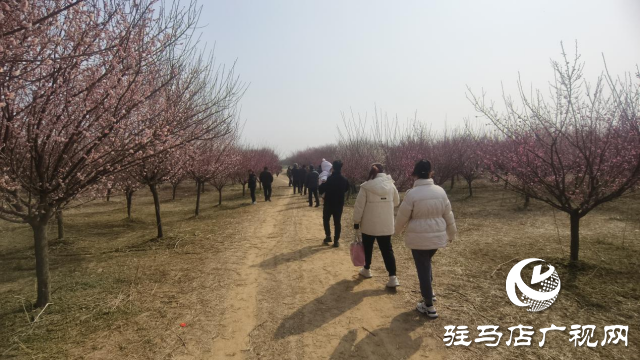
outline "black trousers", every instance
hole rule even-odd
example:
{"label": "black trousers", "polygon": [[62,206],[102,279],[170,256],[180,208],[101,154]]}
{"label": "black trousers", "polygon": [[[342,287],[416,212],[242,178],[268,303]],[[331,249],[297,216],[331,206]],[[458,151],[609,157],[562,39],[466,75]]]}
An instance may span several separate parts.
{"label": "black trousers", "polygon": [[253,188],[248,188],[250,189],[250,193],[252,201],[252,202],[256,202],[256,189],[255,187]]}
{"label": "black trousers", "polygon": [[297,193],[301,194],[302,193],[303,185],[304,181],[302,180],[298,180],[297,185]]}
{"label": "black trousers", "polygon": [[319,197],[318,190],[317,188],[315,189],[308,189],[308,196],[309,206],[311,206],[313,202],[313,197],[315,194],[315,199],[316,205],[319,205]]}
{"label": "black trousers", "polygon": [[432,300],[433,294],[432,281],[433,277],[432,273],[431,260],[436,253],[437,249],[431,250],[412,250],[412,253],[414,260],[419,280],[421,293],[426,305],[433,305]]}
{"label": "black trousers", "polygon": [[333,217],[335,236],[334,238],[336,242],[340,239],[341,231],[341,218],[343,210],[342,206],[339,207],[335,206],[327,206],[325,205],[323,209],[323,223],[326,237],[329,238],[331,237],[330,222],[331,217]]}
{"label": "black trousers", "polygon": [[391,277],[396,275],[396,263],[391,242],[391,235],[385,236],[376,236],[368,235],[363,233],[362,237],[365,255],[365,268],[369,269],[371,264],[373,248],[374,243],[376,239],[383,258],[386,269]]}
{"label": "black trousers", "polygon": [[289,182],[288,186],[291,187],[292,185],[292,179],[289,175],[288,180],[289,178]]}
{"label": "black trousers", "polygon": [[263,188],[265,199],[265,201],[269,201],[271,199],[272,189],[272,185],[270,184],[263,184]]}

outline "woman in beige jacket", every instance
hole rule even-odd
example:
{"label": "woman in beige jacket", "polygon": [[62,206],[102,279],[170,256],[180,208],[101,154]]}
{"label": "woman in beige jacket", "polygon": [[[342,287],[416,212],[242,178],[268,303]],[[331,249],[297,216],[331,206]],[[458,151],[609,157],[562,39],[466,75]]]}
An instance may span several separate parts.
{"label": "woman in beige jacket", "polygon": [[365,254],[365,266],[360,271],[360,275],[366,278],[372,278],[370,268],[374,242],[377,240],[389,277],[387,287],[400,286],[396,276],[396,264],[390,237],[394,232],[394,208],[399,205],[399,195],[391,176],[384,173],[383,165],[377,163],[372,165],[369,175],[368,180],[361,185],[354,208],[353,221],[355,230],[361,230]]}
{"label": "woman in beige jacket", "polygon": [[421,160],[414,166],[413,176],[416,180],[412,189],[408,191],[398,211],[395,224],[396,234],[401,233],[404,227],[408,224],[405,236],[405,245],[411,249],[418,275],[423,301],[418,303],[417,310],[434,318],[438,316],[433,304],[434,298],[432,286],[432,278],[431,259],[438,249],[446,247],[448,243],[454,240],[457,231],[451,205],[446,193],[440,186],[436,185],[431,177],[432,173],[431,163],[427,160]]}

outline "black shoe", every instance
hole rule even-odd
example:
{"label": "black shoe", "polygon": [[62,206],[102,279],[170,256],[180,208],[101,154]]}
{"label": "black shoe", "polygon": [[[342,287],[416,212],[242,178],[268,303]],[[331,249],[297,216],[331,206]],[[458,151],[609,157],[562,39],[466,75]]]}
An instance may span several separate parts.
{"label": "black shoe", "polygon": [[328,245],[328,243],[329,245],[332,241],[330,237],[328,237],[324,239],[323,243]]}
{"label": "black shoe", "polygon": [[312,207],[311,203],[309,206],[310,207]]}
{"label": "black shoe", "polygon": [[338,239],[337,241],[336,239],[333,245],[334,248],[336,248],[340,246],[339,243]]}

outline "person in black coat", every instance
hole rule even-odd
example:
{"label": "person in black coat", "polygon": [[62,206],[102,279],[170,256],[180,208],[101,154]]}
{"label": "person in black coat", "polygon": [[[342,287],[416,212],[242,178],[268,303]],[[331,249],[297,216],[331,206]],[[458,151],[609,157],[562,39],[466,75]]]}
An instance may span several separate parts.
{"label": "person in black coat", "polygon": [[341,174],[341,170],[343,163],[339,160],[333,161],[333,172],[324,183],[319,186],[319,193],[325,195],[323,214],[323,223],[326,237],[323,244],[327,244],[331,243],[330,218],[333,217],[335,232],[334,243],[333,247],[338,247],[341,231],[341,220],[345,199],[345,194],[349,189],[349,181]]}
{"label": "person in black coat", "polygon": [[253,170],[248,170],[249,176],[247,183],[250,190],[251,197],[252,201],[252,204],[256,204],[256,192],[255,194],[257,183],[257,178]]}
{"label": "person in black coat", "polygon": [[289,180],[289,184],[288,185],[290,188],[292,185],[292,170],[291,166],[288,166],[286,174]]}
{"label": "person in black coat", "polygon": [[316,172],[311,164],[309,172],[307,175],[305,185],[308,190],[308,195],[309,207],[311,207],[313,203],[313,196],[315,196],[316,207],[320,207],[319,206],[318,183],[319,175],[317,171]]}
{"label": "person in black coat", "polygon": [[[299,188],[299,192],[301,196],[306,194],[306,189],[305,184],[307,173],[307,169],[306,165],[303,165],[301,169],[299,169],[299,185],[298,183]],[[303,187],[305,191],[303,195]]]}
{"label": "person in black coat", "polygon": [[274,179],[272,174],[268,171],[268,167],[264,167],[264,171],[260,173],[259,179],[262,184],[263,189],[265,198],[265,202],[267,201],[271,202],[272,186],[272,184]]}
{"label": "person in black coat", "polygon": [[299,170],[298,165],[299,164],[295,163],[292,169],[291,173],[292,173],[293,193],[294,194],[298,193],[297,192],[298,185],[299,179]]}

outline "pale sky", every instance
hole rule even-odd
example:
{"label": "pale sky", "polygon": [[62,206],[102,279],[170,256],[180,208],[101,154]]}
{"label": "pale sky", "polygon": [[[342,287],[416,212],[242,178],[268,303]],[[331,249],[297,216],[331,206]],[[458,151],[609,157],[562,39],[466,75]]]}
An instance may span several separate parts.
{"label": "pale sky", "polygon": [[560,41],[564,42],[566,51],[572,54],[577,39],[587,78],[594,79],[603,69],[602,52],[613,75],[634,71],[640,61],[640,0],[545,0],[443,1],[259,0],[199,0],[204,9],[200,21],[203,43],[210,47],[215,44],[217,61],[230,64],[237,59],[236,72],[250,86],[241,102],[243,119],[246,123],[243,135],[245,142],[274,146],[284,157],[294,150],[338,142],[338,126],[342,123],[341,112],[372,113],[376,107],[402,120],[412,117],[416,111],[421,121],[430,123],[435,130],[443,128],[445,119],[451,127],[476,114],[465,96],[467,85],[477,92],[484,88],[490,98],[500,100],[502,82],[507,90],[514,89],[519,72],[524,83],[543,88],[554,78],[549,59],[560,59]]}

